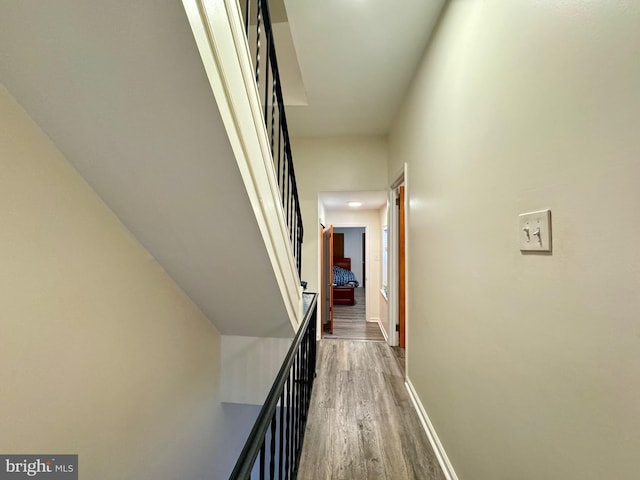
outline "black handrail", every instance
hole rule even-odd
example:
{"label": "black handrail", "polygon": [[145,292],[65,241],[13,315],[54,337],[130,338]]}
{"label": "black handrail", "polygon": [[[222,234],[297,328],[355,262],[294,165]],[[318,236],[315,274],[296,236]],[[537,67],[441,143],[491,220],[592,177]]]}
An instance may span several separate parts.
{"label": "black handrail", "polygon": [[245,480],[250,478],[259,456],[259,478],[295,479],[297,475],[313,384],[315,378],[316,348],[317,293],[305,294],[312,297],[304,318],[283,363],[231,475],[229,480]]}
{"label": "black handrail", "polygon": [[[256,83],[258,87],[259,97],[263,99],[263,115],[268,136],[270,140],[270,146],[275,172],[281,195],[281,201],[288,227],[298,274],[301,275],[301,265],[303,232],[303,225],[288,128],[280,79],[273,33],[267,0],[245,0],[244,9],[244,21],[245,29],[251,52],[255,46],[255,61],[254,66]],[[250,33],[252,15],[254,15],[256,29],[255,45],[251,45],[252,40]],[[266,42],[266,53],[264,61],[261,56],[262,40]]]}

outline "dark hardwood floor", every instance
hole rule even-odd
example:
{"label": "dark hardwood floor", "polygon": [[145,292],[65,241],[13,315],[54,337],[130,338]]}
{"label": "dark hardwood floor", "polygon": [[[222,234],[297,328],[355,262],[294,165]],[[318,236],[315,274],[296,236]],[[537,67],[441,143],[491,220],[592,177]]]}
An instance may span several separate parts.
{"label": "dark hardwood floor", "polygon": [[317,372],[306,431],[298,478],[305,480],[335,479],[352,480],[369,479],[420,480],[445,480],[404,385],[404,379],[395,355],[385,342],[376,342],[321,340],[319,344]]}

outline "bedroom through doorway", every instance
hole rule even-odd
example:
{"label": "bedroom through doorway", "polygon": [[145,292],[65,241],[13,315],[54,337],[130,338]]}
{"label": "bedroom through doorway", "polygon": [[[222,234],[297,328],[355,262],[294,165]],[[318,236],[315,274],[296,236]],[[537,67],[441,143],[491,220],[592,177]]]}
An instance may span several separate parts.
{"label": "bedroom through doorway", "polygon": [[332,240],[333,308],[332,331],[324,332],[323,338],[332,339],[384,341],[384,337],[377,322],[367,321],[366,300],[366,252],[367,236],[366,227],[333,227]]}

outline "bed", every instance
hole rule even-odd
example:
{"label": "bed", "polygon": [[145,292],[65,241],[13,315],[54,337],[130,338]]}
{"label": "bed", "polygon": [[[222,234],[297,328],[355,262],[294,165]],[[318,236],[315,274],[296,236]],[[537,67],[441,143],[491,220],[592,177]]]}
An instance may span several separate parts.
{"label": "bed", "polygon": [[333,257],[333,301],[334,305],[355,305],[355,290],[359,285],[359,283],[351,270],[351,259],[344,257]]}

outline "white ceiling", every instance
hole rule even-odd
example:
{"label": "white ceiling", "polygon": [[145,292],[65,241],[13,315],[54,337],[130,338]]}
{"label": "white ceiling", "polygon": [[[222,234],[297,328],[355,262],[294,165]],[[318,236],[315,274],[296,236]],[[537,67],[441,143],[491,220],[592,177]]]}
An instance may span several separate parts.
{"label": "white ceiling", "polygon": [[[292,136],[310,136],[387,134],[446,0],[284,0],[291,33],[308,105],[287,105],[288,123]],[[272,10],[279,9],[278,0],[271,0]]]}
{"label": "white ceiling", "polygon": [[[359,192],[319,192],[319,200],[327,210],[343,210],[347,209],[360,210],[367,210],[378,209],[385,205],[387,201],[387,193],[383,191],[363,191]],[[347,203],[353,201],[362,202],[361,207],[349,207]]]}
{"label": "white ceiling", "polygon": [[[269,0],[271,16],[277,23],[274,27],[283,92],[285,98],[288,124],[292,136],[330,136],[387,134],[413,76],[418,63],[444,6],[445,0],[327,0],[319,1],[299,0]],[[380,208],[387,202],[386,192],[324,192],[319,194],[319,201],[328,210],[353,209],[346,204],[350,201],[362,201],[361,210]]]}

